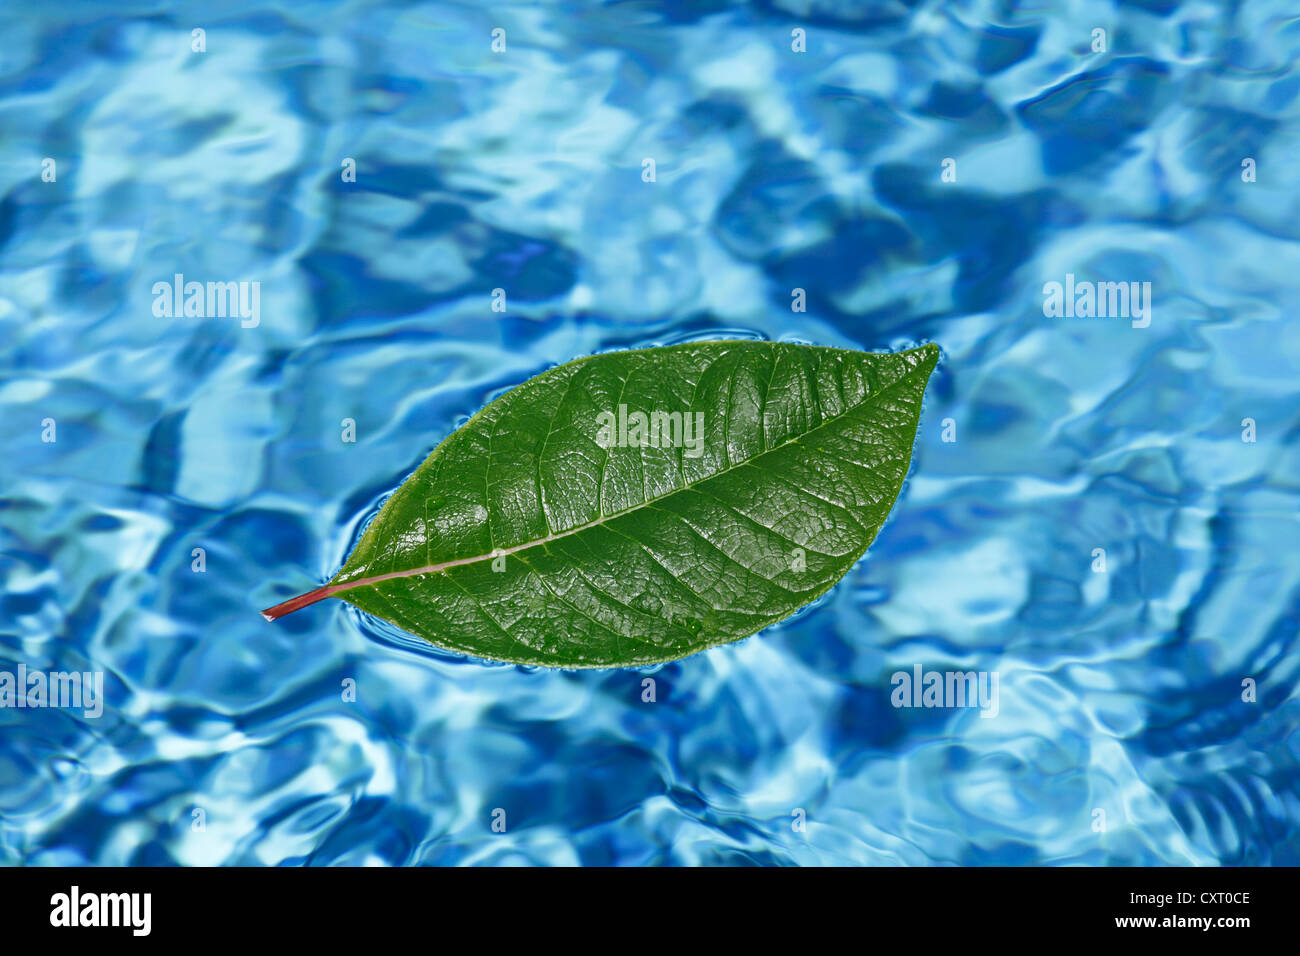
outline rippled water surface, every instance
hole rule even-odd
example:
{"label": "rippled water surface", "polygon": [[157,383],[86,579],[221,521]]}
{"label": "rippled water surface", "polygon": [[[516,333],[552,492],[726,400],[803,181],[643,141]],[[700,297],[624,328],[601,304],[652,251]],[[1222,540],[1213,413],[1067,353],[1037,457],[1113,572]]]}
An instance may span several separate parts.
{"label": "rippled water surface", "polygon": [[[0,709],[0,863],[123,864],[1255,864],[1300,863],[1300,388],[1300,98],[1300,22],[1291,3],[932,3],[596,4],[244,3],[8,4],[0,13],[0,671],[102,671],[104,710]],[[756,637],[650,671],[560,672],[483,664],[445,654],[333,600],[268,625],[257,610],[329,579],[381,502],[444,436],[496,394],[553,365],[601,350],[719,336],[781,339],[872,350],[937,341],[945,357],[930,386],[909,483],[868,557],[816,606]],[[894,708],[891,675],[916,669],[997,673],[997,716],[970,708]],[[154,283],[187,280],[260,283],[258,320],[157,316]],[[1150,321],[1044,315],[1044,283],[1150,282]]]}

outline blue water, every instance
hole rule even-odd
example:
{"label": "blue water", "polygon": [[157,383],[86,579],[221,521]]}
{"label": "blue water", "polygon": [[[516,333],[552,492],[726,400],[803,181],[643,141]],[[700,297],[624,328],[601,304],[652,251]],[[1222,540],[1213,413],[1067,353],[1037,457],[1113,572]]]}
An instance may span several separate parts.
{"label": "blue water", "polygon": [[[0,708],[0,864],[1300,864],[1300,324],[1300,23],[1290,2],[838,3],[686,4],[122,3],[6,4],[0,21],[0,671],[102,671],[103,714],[68,708]],[[868,557],[816,606],[756,637],[650,671],[560,672],[483,664],[445,654],[332,600],[269,625],[257,610],[329,579],[382,501],[439,441],[495,395],[552,365],[601,350],[718,336],[779,339],[872,350],[937,341],[945,357],[930,386],[909,483]],[[1075,281],[1151,282],[1151,322],[1044,315],[1044,283]],[[894,708],[891,675],[916,669],[998,674],[997,716],[966,707]],[[259,319],[156,316],[154,283],[260,282]]]}

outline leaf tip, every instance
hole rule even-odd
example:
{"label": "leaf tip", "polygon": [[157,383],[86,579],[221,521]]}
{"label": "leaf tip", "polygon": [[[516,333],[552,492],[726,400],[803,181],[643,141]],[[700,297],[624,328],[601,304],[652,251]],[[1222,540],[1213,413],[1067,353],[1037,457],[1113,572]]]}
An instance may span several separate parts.
{"label": "leaf tip", "polygon": [[927,377],[931,374],[937,365],[941,355],[940,347],[935,343],[927,343],[911,350],[911,353],[917,355],[919,359],[917,366],[925,369]]}

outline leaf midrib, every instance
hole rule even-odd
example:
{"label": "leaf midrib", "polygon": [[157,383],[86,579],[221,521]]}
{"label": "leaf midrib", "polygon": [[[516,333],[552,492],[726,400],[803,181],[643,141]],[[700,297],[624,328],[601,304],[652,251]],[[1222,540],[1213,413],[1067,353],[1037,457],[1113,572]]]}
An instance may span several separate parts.
{"label": "leaf midrib", "polygon": [[744,461],[733,463],[692,484],[687,484],[617,512],[565,531],[487,554],[474,556],[402,571],[388,572],[335,585],[329,585],[324,589],[327,596],[392,579],[445,572],[451,568],[491,560],[544,545],[593,528],[627,515],[739,468],[750,465],[792,444],[797,444],[820,429],[841,420],[851,413],[871,404],[904,383],[923,366],[919,364],[910,368],[893,383],[867,397],[860,403],[847,407],[841,414],[825,418],[817,425],[799,435]]}

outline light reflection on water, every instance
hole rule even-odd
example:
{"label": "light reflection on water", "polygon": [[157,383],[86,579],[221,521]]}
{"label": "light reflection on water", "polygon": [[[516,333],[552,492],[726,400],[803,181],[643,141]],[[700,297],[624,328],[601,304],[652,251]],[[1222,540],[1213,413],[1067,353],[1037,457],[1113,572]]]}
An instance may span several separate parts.
{"label": "light reflection on water", "polygon": [[[5,119],[0,208],[0,422],[6,453],[0,526],[0,669],[103,669],[108,705],[98,721],[62,710],[0,709],[0,862],[33,864],[788,863],[1300,863],[1298,794],[1297,324],[1296,35],[1285,4],[1120,6],[1085,1],[1052,16],[986,4],[857,15],[858,5],[826,3],[807,21],[780,0],[754,9],[673,5],[483,9],[449,4],[281,4],[237,8],[55,5],[4,12],[0,83]],[[268,626],[256,610],[329,578],[381,502],[439,441],[490,398],[552,365],[606,349],[738,335],[875,350],[938,341],[946,357],[930,388],[911,479],[870,555],[816,606],[748,641],[647,671],[555,672],[457,659],[333,601]],[[1065,277],[1153,282],[1154,322],[1043,318],[1041,285]],[[154,318],[150,288],[178,272],[202,281],[260,281],[262,321]],[[914,668],[998,672],[999,714],[891,707],[890,676]],[[1091,27],[1105,24],[1113,52],[1089,53]],[[808,53],[788,52],[793,27],[808,29]],[[492,27],[507,29],[507,53],[489,52]],[[195,24],[207,28],[207,52],[189,52]],[[1258,181],[1241,182],[1242,157],[1258,161]],[[493,289],[509,291],[505,315],[490,311]],[[56,182],[39,179],[45,156],[58,159]],[[957,182],[939,180],[945,157],[957,158]],[[356,159],[357,182],[339,180],[343,158]],[[656,183],[641,182],[643,158],[656,158]],[[356,444],[339,441],[343,419],[356,421]],[[44,418],[57,421],[57,442],[39,440]]]}

